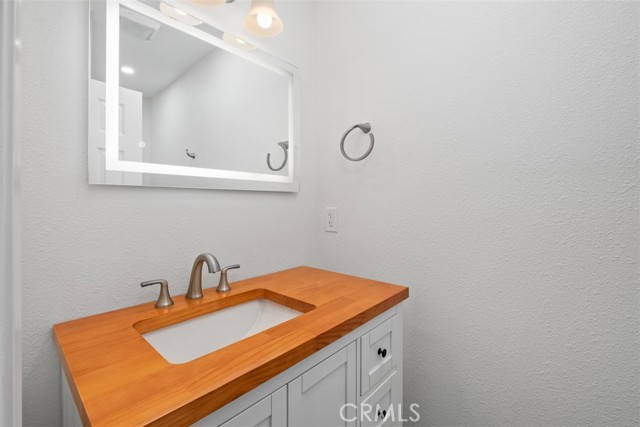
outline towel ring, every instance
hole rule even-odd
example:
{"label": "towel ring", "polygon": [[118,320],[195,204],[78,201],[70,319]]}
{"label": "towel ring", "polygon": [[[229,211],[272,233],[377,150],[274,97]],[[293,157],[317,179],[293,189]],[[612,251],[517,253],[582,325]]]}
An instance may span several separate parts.
{"label": "towel ring", "polygon": [[288,141],[284,141],[282,142],[278,142],[278,146],[279,145],[283,148],[284,152],[284,160],[282,164],[279,168],[275,168],[271,166],[270,159],[270,153],[267,154],[267,164],[269,168],[273,171],[279,171],[283,169],[287,162],[288,158],[288,151],[289,145]]}
{"label": "towel ring", "polygon": [[[352,161],[360,161],[366,158],[372,152],[374,145],[374,137],[373,133],[370,133],[371,129],[371,123],[362,123],[355,125],[345,132],[341,140],[340,147],[342,153],[345,158]],[[345,151],[344,146],[345,140],[348,134],[358,127],[364,134],[369,134],[370,144],[368,149],[365,154],[360,157],[354,158],[349,156]]]}

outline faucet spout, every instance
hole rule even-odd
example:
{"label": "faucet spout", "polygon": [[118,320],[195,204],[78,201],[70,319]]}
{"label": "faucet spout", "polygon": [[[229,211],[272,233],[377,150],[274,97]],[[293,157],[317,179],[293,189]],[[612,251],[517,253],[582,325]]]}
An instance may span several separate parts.
{"label": "faucet spout", "polygon": [[192,269],[188,290],[186,296],[187,299],[203,299],[202,286],[202,267],[205,262],[210,273],[215,273],[221,271],[219,263],[216,257],[209,253],[202,253],[196,257]]}

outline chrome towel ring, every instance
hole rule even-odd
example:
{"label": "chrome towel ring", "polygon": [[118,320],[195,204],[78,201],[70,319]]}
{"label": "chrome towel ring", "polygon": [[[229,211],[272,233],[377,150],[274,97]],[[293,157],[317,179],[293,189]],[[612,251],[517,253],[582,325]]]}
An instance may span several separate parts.
{"label": "chrome towel ring", "polygon": [[277,168],[272,167],[271,163],[270,162],[270,153],[267,154],[267,164],[269,168],[273,171],[279,171],[283,169],[287,162],[288,158],[288,151],[289,145],[288,141],[284,141],[282,142],[278,142],[278,145],[280,145],[284,151],[284,160],[281,166]]}
{"label": "chrome towel ring", "polygon": [[[340,147],[343,156],[347,159],[353,161],[360,161],[364,159],[372,152],[374,145],[374,137],[373,133],[370,133],[371,129],[371,123],[362,123],[355,125],[345,132],[341,140]],[[358,127],[364,134],[369,134],[370,144],[368,149],[365,154],[360,157],[354,158],[349,156],[345,151],[344,146],[345,140],[348,134]]]}

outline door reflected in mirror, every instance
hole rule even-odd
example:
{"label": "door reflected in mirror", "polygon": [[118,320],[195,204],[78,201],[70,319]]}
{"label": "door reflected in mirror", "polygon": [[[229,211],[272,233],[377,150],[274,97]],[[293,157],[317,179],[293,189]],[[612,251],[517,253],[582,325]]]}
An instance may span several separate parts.
{"label": "door reflected in mirror", "polygon": [[298,191],[295,167],[297,152],[297,78],[295,68],[260,51],[243,51],[225,43],[221,32],[203,23],[197,27],[187,25],[160,12],[160,2],[115,2],[91,1],[91,69],[89,85],[89,183],[96,184],[165,186],[284,191]]}

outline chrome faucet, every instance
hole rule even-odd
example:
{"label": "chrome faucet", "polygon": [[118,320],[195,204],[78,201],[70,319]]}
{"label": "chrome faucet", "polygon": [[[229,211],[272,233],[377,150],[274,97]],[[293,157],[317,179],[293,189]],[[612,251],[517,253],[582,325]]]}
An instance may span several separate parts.
{"label": "chrome faucet", "polygon": [[202,286],[202,267],[203,263],[206,263],[209,271],[209,273],[215,273],[221,271],[219,263],[215,256],[209,253],[203,253],[198,255],[194,262],[191,273],[188,290],[186,296],[187,299],[203,299]]}

